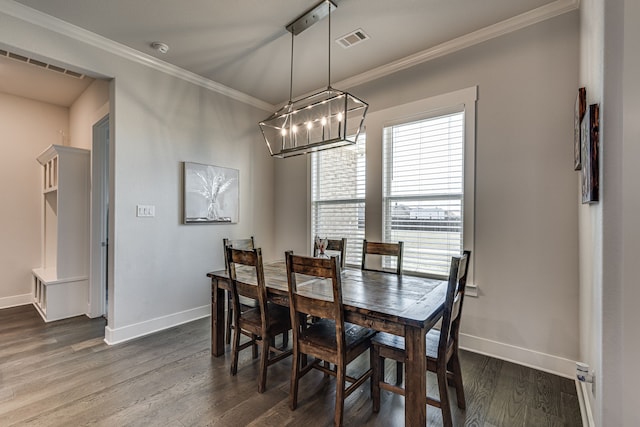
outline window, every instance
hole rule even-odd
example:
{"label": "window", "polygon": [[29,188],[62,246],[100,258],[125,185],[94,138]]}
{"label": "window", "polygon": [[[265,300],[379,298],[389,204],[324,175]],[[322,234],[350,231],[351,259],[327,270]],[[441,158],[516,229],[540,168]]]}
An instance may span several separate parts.
{"label": "window", "polygon": [[[403,270],[408,273],[439,277],[447,277],[451,256],[459,256],[463,249],[473,250],[467,277],[468,296],[475,294],[474,270],[475,144],[475,121],[478,86],[474,86],[375,111],[367,115],[366,154],[365,149],[365,135],[361,134],[357,145],[324,151],[312,155],[309,162],[310,180],[310,242],[316,236],[348,239],[346,264],[359,267],[364,237],[373,241],[404,241]],[[383,260],[383,267],[394,268],[395,259]]]}
{"label": "window", "polygon": [[365,135],[361,133],[355,146],[349,146],[317,152],[311,156],[311,215],[312,219],[311,232],[312,241],[316,235],[333,239],[347,238],[346,263],[359,266],[364,236],[365,194]]}
{"label": "window", "polygon": [[384,239],[389,242],[404,241],[404,255],[403,270],[437,276],[447,276],[451,256],[458,256],[463,250],[463,229],[465,121],[464,105],[455,110],[383,127],[383,213]]}

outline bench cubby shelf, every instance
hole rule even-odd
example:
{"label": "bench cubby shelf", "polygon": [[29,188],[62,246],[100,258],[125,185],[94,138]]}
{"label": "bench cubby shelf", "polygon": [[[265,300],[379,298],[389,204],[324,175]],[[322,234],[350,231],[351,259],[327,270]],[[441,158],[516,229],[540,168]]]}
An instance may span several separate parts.
{"label": "bench cubby shelf", "polygon": [[89,244],[89,222],[90,150],[71,147],[52,145],[37,157],[37,161],[43,166],[42,210],[42,267],[33,269],[33,304],[46,322],[67,318],[87,313],[88,302]]}

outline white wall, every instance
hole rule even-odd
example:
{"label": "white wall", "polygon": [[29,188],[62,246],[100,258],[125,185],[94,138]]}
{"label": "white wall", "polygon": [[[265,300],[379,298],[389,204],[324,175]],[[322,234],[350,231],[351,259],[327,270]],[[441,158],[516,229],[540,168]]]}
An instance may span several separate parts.
{"label": "white wall", "polygon": [[32,276],[31,269],[41,266],[41,230],[42,168],[36,160],[37,156],[51,144],[62,144],[61,131],[69,135],[69,109],[67,108],[0,93],[0,127],[2,134],[0,145],[3,154],[0,158],[0,192],[3,200],[0,207],[0,270],[2,277],[0,284],[0,308],[29,303],[31,299]]}
{"label": "white wall", "polygon": [[[351,89],[354,94],[370,103],[370,109],[374,111],[477,85],[479,92],[477,105],[475,278],[480,288],[480,296],[465,303],[463,329],[465,346],[572,377],[578,355],[578,218],[573,160],[573,109],[578,79],[579,17],[576,11]],[[276,168],[276,182],[287,185],[276,206],[277,235],[288,234],[286,244],[307,239],[307,222],[300,219],[304,211],[299,199],[308,197],[305,182],[307,171],[302,162],[291,163],[287,160]],[[368,187],[380,179],[381,165],[369,160]],[[367,216],[380,216],[381,202],[367,203]]]}
{"label": "white wall", "polygon": [[[590,365],[597,373],[595,394],[591,393],[588,397],[593,402],[594,396],[599,396],[602,391],[602,383],[597,379],[602,371],[602,356],[601,352],[602,340],[602,203],[581,205],[581,192],[580,173],[576,176],[576,203],[579,207],[580,234],[579,232],[580,294],[580,360]],[[604,2],[600,0],[585,0],[581,3],[580,58],[579,87],[586,87],[587,104],[600,103],[601,111],[606,111],[606,106],[603,102],[604,56]],[[601,188],[601,200],[605,200],[607,196],[603,181]],[[601,146],[601,158],[605,156],[606,146]],[[596,417],[600,417],[600,411],[596,409]],[[601,142],[603,133],[607,131],[603,127],[601,134]],[[600,168],[601,177],[603,168]]]}
{"label": "white wall", "polygon": [[109,81],[97,79],[77,98],[70,108],[70,145],[91,150],[93,139],[93,125],[105,116],[109,111]]}
{"label": "white wall", "polygon": [[[209,271],[223,267],[221,240],[224,236],[237,237],[253,234],[268,260],[273,257],[274,189],[273,163],[258,131],[257,122],[269,113],[180,79],[8,15],[0,13],[0,39],[9,46],[43,56],[98,77],[114,78],[110,104],[111,132],[112,190],[110,231],[109,314],[106,340],[113,343],[210,314],[210,284],[205,275]],[[193,161],[240,169],[240,222],[236,225],[181,225],[181,182],[183,161]],[[156,205],[155,218],[136,218],[136,204]]]}

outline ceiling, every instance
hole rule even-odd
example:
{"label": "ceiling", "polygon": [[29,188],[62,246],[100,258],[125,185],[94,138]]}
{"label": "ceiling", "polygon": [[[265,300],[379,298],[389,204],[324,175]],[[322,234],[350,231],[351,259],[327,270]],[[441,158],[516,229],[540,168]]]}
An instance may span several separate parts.
{"label": "ceiling", "polygon": [[34,64],[15,59],[11,59],[7,56],[0,55],[0,92],[66,107],[70,106],[95,79],[85,76],[80,78]]}
{"label": "ceiling", "polygon": [[[209,0],[191,0],[184,2],[168,0],[17,0],[17,2],[107,38],[270,104],[278,104],[289,99],[291,35],[284,27],[303,13],[317,4],[319,0],[239,0],[231,1]],[[551,7],[559,3],[578,3],[574,0],[334,0],[338,8],[331,15],[331,36],[333,40],[360,28],[371,38],[347,49],[335,42],[331,42],[331,83],[341,90],[340,82],[366,72],[440,46],[447,42],[514,18],[530,15],[533,9]],[[328,86],[328,22],[326,18],[294,38],[293,98]],[[166,55],[155,51],[150,44],[155,41],[166,43],[170,48]]]}

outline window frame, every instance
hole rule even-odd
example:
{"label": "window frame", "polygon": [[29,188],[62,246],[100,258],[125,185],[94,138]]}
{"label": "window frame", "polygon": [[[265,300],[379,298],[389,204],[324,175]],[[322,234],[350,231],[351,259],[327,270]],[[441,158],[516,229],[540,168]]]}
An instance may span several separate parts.
{"label": "window frame", "polygon": [[[382,140],[384,128],[395,123],[417,120],[426,115],[435,115],[461,107],[465,110],[464,131],[464,187],[463,210],[463,248],[473,251],[469,261],[467,281],[467,295],[477,296],[477,284],[474,279],[475,263],[475,157],[476,131],[476,105],[478,93],[478,86],[472,86],[466,88],[426,98],[416,101],[375,110],[373,102],[365,120],[366,136],[365,239],[373,241],[383,241],[384,230],[383,215],[383,194],[382,177],[383,147]],[[312,207],[311,194],[311,159],[308,155],[307,166],[308,209],[307,216],[307,248],[312,247],[311,235],[312,231],[311,218]]]}
{"label": "window frame", "polygon": [[[456,114],[462,114],[462,130],[463,128],[461,161],[463,168],[465,163],[464,148],[465,139],[464,127],[466,112],[463,106],[458,105],[420,114],[407,119],[398,119],[384,125],[382,139],[383,161],[382,214],[383,240],[392,242],[405,239],[389,239],[394,230],[389,227],[392,221],[389,217],[393,202],[422,202],[452,200],[459,201],[461,213],[461,224],[460,245],[464,248],[464,192],[464,169],[462,173],[462,187],[460,192],[431,194],[420,194],[413,192],[409,195],[392,195],[394,170],[386,170],[393,162],[393,146],[386,145],[394,143],[387,140],[389,132],[394,132],[393,128],[405,125],[412,125],[416,123],[432,119],[437,119]],[[407,251],[410,241],[405,241],[405,263],[403,270],[413,275],[442,279],[447,277],[447,273],[438,274],[430,272],[412,270],[407,266],[408,256]],[[446,257],[442,260],[443,264],[448,261]]]}

